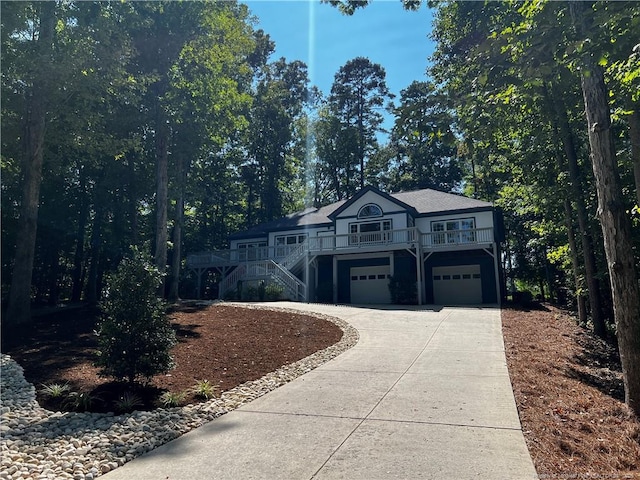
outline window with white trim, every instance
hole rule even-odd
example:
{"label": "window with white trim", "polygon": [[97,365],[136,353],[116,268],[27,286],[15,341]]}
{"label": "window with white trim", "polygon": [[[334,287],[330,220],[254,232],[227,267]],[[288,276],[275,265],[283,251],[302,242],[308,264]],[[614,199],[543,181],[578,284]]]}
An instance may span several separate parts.
{"label": "window with white trim", "polygon": [[471,243],[476,242],[475,222],[475,218],[467,218],[463,219],[455,219],[443,221],[431,221],[432,240],[434,244],[448,244]]}
{"label": "window with white trim", "polygon": [[283,257],[287,255],[295,246],[306,242],[308,234],[296,234],[280,235],[275,237],[276,255],[278,257]]}
{"label": "window with white trim", "polygon": [[372,204],[367,204],[360,208],[357,216],[359,219],[370,218],[381,217],[383,214],[382,209],[376,204],[370,203]]}
{"label": "window with white trim", "polygon": [[391,241],[391,235],[392,223],[390,219],[373,222],[369,222],[353,223],[349,224],[349,231],[350,235],[349,240],[349,244],[364,244],[388,242]]}
{"label": "window with white trim", "polygon": [[238,244],[239,256],[239,261],[257,260],[261,259],[266,258],[267,254],[267,241],[261,241],[259,242],[252,242],[242,243]]}

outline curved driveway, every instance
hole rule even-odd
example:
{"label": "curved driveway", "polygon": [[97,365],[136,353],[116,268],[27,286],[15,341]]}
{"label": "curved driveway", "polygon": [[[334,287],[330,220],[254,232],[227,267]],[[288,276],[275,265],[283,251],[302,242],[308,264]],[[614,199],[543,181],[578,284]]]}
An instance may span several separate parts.
{"label": "curved driveway", "polygon": [[318,312],[342,318],[359,330],[360,340],[356,346],[331,361],[264,396],[145,455],[106,475],[104,479],[213,479],[236,480],[259,479],[473,479],[537,479],[522,433],[506,365],[499,308],[425,307],[359,307],[287,303],[278,306]]}

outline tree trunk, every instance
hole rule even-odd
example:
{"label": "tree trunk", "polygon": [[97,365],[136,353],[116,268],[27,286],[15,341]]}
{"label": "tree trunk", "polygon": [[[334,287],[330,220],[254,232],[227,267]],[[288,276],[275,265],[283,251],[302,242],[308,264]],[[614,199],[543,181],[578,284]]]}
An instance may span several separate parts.
{"label": "tree trunk", "polygon": [[633,105],[633,110],[631,114],[628,118],[629,130],[629,135],[631,143],[631,154],[633,162],[634,176],[635,181],[637,205],[640,206],[640,104]]}
{"label": "tree trunk", "polygon": [[179,285],[181,261],[181,253],[182,231],[184,212],[184,195],[186,179],[183,156],[181,154],[177,160],[178,195],[176,201],[176,206],[174,222],[173,237],[172,239],[173,245],[170,281],[168,297],[170,301],[175,302],[179,300]]}
{"label": "tree trunk", "polygon": [[[603,232],[605,250],[612,289],[612,294],[625,391],[625,402],[636,415],[640,415],[640,295],[634,262],[630,220],[626,213],[622,193],[612,134],[607,92],[604,80],[604,72],[588,52],[582,59],[581,84],[583,93],[592,161],[598,196],[598,212]],[[594,27],[583,12],[585,5],[580,2],[570,2],[570,11],[579,35],[584,38]]]}
{"label": "tree trunk", "polygon": [[600,299],[601,295],[600,285],[597,275],[597,266],[591,229],[589,225],[587,211],[583,196],[584,192],[576,150],[564,103],[560,95],[553,89],[553,101],[556,111],[556,120],[568,165],[568,170],[573,194],[572,198],[575,203],[579,229],[581,236],[582,250],[589,301],[594,329],[594,333],[602,338],[606,337],[606,330],[603,311]]}
{"label": "tree trunk", "polygon": [[[167,243],[168,239],[167,224],[168,184],[168,155],[169,129],[164,120],[160,114],[157,122],[156,139],[156,221],[155,244],[155,251],[154,262],[159,271],[164,274],[166,272],[167,258]],[[163,280],[159,287],[159,295],[164,298],[165,281]]]}
{"label": "tree trunk", "polygon": [[83,286],[83,269],[85,249],[85,239],[86,229],[89,213],[89,203],[86,190],[86,175],[85,170],[82,165],[78,165],[80,177],[79,179],[80,191],[80,209],[78,219],[78,226],[76,234],[76,243],[74,257],[74,265],[72,275],[72,287],[71,302],[79,302],[81,298]]}
{"label": "tree trunk", "polygon": [[40,6],[40,16],[39,37],[37,41],[38,58],[33,60],[37,66],[30,97],[27,102],[25,141],[26,146],[23,167],[24,179],[19,225],[13,270],[6,321],[10,324],[23,324],[31,321],[31,285],[36,242],[40,189],[42,178],[43,152],[46,119],[47,85],[50,81],[51,50],[53,46],[55,18],[55,2],[42,2]]}
{"label": "tree trunk", "polygon": [[587,321],[587,315],[584,295],[582,293],[582,283],[580,277],[580,267],[576,242],[572,217],[572,211],[571,202],[566,198],[564,202],[565,217],[565,221],[567,229],[568,242],[570,247],[573,275],[574,273],[575,292],[578,314],[578,318],[581,325],[586,325]]}
{"label": "tree trunk", "polygon": [[[98,286],[99,266],[102,248],[102,226],[104,219],[104,207],[98,203],[97,204],[92,230],[90,245],[90,261],[87,282],[87,289],[85,295],[87,301],[92,304],[97,304],[99,297]],[[96,196],[98,202],[100,196]]]}

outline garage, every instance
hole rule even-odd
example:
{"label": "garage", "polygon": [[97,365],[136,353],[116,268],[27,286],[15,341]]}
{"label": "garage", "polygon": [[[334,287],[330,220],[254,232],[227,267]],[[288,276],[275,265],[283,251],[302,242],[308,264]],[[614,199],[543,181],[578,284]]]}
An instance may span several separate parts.
{"label": "garage", "polygon": [[350,272],[350,285],[351,303],[358,304],[387,304],[392,303],[388,286],[390,275],[390,265],[383,265],[381,266],[355,267],[351,267]]}
{"label": "garage", "polygon": [[482,287],[481,270],[479,265],[465,265],[459,266],[433,267],[432,271],[433,285],[434,303],[440,305],[459,305],[482,304]]}

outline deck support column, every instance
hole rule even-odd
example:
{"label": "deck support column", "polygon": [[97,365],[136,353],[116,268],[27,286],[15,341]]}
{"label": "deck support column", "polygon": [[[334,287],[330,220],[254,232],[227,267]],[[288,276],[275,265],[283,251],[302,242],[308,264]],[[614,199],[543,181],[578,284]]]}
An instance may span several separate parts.
{"label": "deck support column", "polygon": [[305,267],[304,274],[305,291],[304,300],[307,303],[309,303],[310,294],[309,289],[310,291],[309,284],[309,253],[307,248],[307,251],[304,256]]}
{"label": "deck support column", "polygon": [[422,250],[419,242],[416,246],[416,265],[417,287],[418,301],[418,305],[423,305],[423,275],[422,254]]}
{"label": "deck support column", "polygon": [[333,303],[337,305],[337,299],[338,293],[337,289],[338,277],[338,271],[337,273],[338,265],[337,256],[333,255],[333,277],[332,281]]}
{"label": "deck support column", "polygon": [[496,242],[494,242],[493,245],[494,269],[496,287],[497,303],[500,307],[502,302],[500,272],[499,268],[498,247]]}

